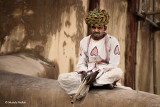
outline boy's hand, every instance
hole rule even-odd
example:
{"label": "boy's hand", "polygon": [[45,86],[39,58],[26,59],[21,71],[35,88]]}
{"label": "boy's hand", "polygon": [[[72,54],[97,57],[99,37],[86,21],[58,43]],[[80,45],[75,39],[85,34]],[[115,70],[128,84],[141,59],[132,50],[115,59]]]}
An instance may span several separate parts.
{"label": "boy's hand", "polygon": [[87,76],[87,72],[86,71],[82,71],[81,80],[82,80]]}
{"label": "boy's hand", "polygon": [[96,77],[99,72],[95,71],[97,72],[94,72],[90,74],[86,77],[87,81],[87,85],[91,85],[95,80]]}

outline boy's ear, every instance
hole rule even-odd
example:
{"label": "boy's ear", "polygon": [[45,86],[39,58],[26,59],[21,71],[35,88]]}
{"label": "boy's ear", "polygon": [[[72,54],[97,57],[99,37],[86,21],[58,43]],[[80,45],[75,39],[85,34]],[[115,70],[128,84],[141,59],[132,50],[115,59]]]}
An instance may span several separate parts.
{"label": "boy's ear", "polygon": [[104,26],[104,30],[107,30],[107,26]]}

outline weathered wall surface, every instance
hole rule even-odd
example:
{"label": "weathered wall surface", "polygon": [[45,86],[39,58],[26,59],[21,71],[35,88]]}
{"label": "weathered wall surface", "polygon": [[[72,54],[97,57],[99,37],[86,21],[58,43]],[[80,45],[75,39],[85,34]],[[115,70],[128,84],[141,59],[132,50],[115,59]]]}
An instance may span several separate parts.
{"label": "weathered wall surface", "polygon": [[136,18],[137,20],[136,13],[136,1],[134,0],[129,0],[128,3],[127,19],[127,25],[126,29],[127,33],[126,39],[125,50],[126,48],[125,55],[125,66],[126,70],[125,77],[125,84],[130,87],[132,87],[134,90],[135,84],[134,84],[135,82],[135,55],[136,51],[135,53],[136,48],[135,50],[136,44],[136,28],[137,30],[136,26],[137,28],[136,22],[137,24],[136,20],[137,22]]}
{"label": "weathered wall surface", "polygon": [[[147,22],[143,20],[140,20],[140,26],[138,30],[137,31],[137,38],[136,57],[136,78],[135,84],[136,86],[136,90],[140,90],[153,93],[160,94],[160,88],[159,81],[160,83],[159,74],[160,76],[159,59],[160,61],[159,53],[160,47],[159,49],[160,43],[160,31],[158,31],[154,32],[154,29],[150,23]],[[156,1],[155,5],[153,1],[154,0],[144,0],[142,3],[142,9],[145,13],[146,12],[160,11],[160,7],[159,6],[160,2]],[[156,14],[154,17],[151,15],[147,15],[147,19],[148,18],[156,22],[159,20],[160,21]]]}
{"label": "weathered wall surface", "polygon": [[[149,23],[145,21],[141,21],[139,29],[137,28],[138,29],[137,38],[136,56],[136,80],[135,82],[136,86],[135,86],[137,90],[142,90],[153,93],[153,49],[153,38],[152,40],[153,36],[152,33],[150,29]],[[151,0],[150,1],[144,2],[143,1],[142,9],[146,11],[146,12],[150,12],[153,11],[153,4]]]}
{"label": "weathered wall surface", "polygon": [[158,32],[156,32],[154,36],[155,36],[155,55],[154,53],[155,57],[154,59],[155,63],[155,68],[154,71],[155,69],[154,83],[155,93],[160,95],[160,77],[159,79],[160,73],[160,57],[159,52],[160,54],[159,50],[160,52],[160,31]]}
{"label": "weathered wall surface", "polygon": [[0,55],[11,53],[19,52],[19,51],[23,52],[30,51],[35,54],[43,57],[54,64],[57,68],[57,70],[61,71],[60,73],[66,72],[70,72],[75,70],[75,66],[78,60],[79,52],[79,43],[82,38],[87,35],[87,29],[86,25],[84,21],[85,16],[88,9],[88,0],[71,0],[67,1],[63,0],[42,0],[41,2],[38,0],[0,0]]}
{"label": "weathered wall surface", "polygon": [[107,33],[116,37],[118,40],[120,44],[121,54],[120,52],[120,57],[121,59],[119,67],[125,72],[125,44],[126,33],[127,17],[127,11],[128,1],[126,0],[101,0],[100,3],[100,8],[102,9],[106,9],[108,12],[110,16],[110,20],[108,25],[107,28]]}
{"label": "weathered wall surface", "polygon": [[[155,93],[160,95],[160,77],[159,79],[160,73],[160,65],[159,67],[160,63],[160,54],[159,56],[160,50],[160,31],[156,31],[154,34],[154,57],[155,55],[154,60],[154,76],[155,74],[154,79],[154,83]],[[154,9],[155,11],[159,11],[160,13],[160,8],[159,4],[160,6],[160,1],[157,0],[155,3],[155,8]],[[154,20],[156,22],[160,22],[160,14],[156,14],[158,15],[155,15]]]}

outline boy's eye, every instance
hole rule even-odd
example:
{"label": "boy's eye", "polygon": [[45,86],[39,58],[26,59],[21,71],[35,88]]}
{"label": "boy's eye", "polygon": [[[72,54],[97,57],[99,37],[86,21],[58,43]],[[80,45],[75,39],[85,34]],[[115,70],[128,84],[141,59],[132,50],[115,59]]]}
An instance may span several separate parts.
{"label": "boy's eye", "polygon": [[97,29],[95,28],[99,29],[102,29],[102,27],[98,27],[92,26],[92,29]]}
{"label": "boy's eye", "polygon": [[98,29],[102,29],[102,27],[98,27]]}
{"label": "boy's eye", "polygon": [[94,26],[91,27],[94,29],[96,29],[96,27]]}

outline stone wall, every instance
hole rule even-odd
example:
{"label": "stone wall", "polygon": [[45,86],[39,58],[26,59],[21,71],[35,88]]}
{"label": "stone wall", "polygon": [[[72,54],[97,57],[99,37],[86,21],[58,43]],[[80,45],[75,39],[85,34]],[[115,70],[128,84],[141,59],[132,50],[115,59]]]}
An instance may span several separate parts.
{"label": "stone wall", "polygon": [[87,35],[87,27],[84,20],[88,11],[88,0],[71,0],[67,1],[63,0],[40,0],[42,1],[36,0],[6,0],[8,1],[1,0],[0,3],[0,41],[0,55],[4,55],[12,53],[21,52],[30,52],[36,55],[40,56],[44,58],[58,68],[59,68],[60,73],[75,71],[75,66],[77,63],[79,55],[79,43],[82,38]]}

